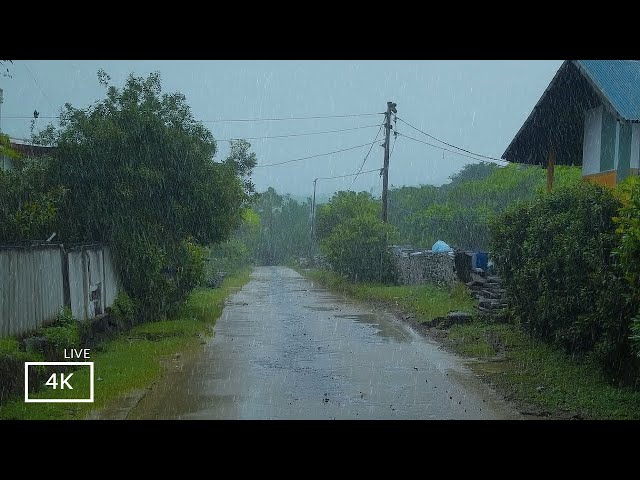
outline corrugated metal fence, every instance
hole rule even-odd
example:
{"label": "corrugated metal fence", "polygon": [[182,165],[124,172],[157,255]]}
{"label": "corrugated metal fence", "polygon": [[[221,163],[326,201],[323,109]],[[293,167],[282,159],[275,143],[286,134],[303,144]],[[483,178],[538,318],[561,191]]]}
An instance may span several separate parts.
{"label": "corrugated metal fence", "polygon": [[24,334],[52,321],[65,305],[69,306],[75,318],[83,320],[90,319],[105,313],[105,308],[111,306],[119,288],[119,284],[109,247],[101,245],[86,245],[67,247],[61,244],[30,244],[32,245],[0,246],[0,338],[12,335]]}

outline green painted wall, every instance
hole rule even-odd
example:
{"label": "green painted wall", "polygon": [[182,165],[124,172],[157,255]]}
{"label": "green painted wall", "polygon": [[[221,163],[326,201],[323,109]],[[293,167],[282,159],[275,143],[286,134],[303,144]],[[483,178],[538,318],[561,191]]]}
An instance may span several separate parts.
{"label": "green painted wall", "polygon": [[618,154],[617,182],[619,183],[629,176],[630,172],[631,147],[632,133],[631,124],[626,123],[621,123],[620,126]]}
{"label": "green painted wall", "polygon": [[614,169],[615,144],[616,136],[616,123],[615,118],[604,108],[602,118],[601,141],[600,172]]}

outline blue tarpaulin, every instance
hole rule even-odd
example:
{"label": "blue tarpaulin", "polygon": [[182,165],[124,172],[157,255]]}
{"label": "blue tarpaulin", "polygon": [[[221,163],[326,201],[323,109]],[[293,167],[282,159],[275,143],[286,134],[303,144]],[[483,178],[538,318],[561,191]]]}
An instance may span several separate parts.
{"label": "blue tarpaulin", "polygon": [[439,240],[434,243],[432,250],[434,252],[448,252],[452,251],[452,248],[442,240]]}

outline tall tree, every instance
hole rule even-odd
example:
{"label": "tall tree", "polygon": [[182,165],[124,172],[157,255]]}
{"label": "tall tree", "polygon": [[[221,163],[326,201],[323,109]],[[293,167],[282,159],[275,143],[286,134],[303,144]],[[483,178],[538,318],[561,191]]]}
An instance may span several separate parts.
{"label": "tall tree", "polygon": [[171,303],[182,300],[198,281],[203,272],[202,247],[226,240],[241,223],[243,208],[250,198],[251,188],[246,179],[255,164],[255,155],[248,153],[248,144],[241,144],[232,152],[238,156],[223,162],[215,162],[216,143],[210,131],[193,118],[185,96],[179,93],[162,93],[159,73],[152,73],[146,78],[130,75],[122,89],[110,84],[109,76],[100,70],[99,81],[106,89],[106,98],[87,108],[77,109],[66,103],[61,116],[59,128],[50,127],[37,137],[41,143],[54,143],[57,147],[51,170],[52,181],[67,188],[59,224],[60,239],[65,242],[98,241],[112,245],[126,290],[145,304],[151,313],[163,313]]}

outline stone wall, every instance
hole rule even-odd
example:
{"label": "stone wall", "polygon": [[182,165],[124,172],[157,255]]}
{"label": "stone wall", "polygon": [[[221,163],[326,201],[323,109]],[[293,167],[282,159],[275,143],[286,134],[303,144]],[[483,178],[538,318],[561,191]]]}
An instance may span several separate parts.
{"label": "stone wall", "polygon": [[454,256],[453,252],[447,253],[436,253],[426,249],[417,249],[409,247],[403,247],[393,246],[391,248],[392,256],[396,262],[398,268],[399,282],[406,285],[432,283],[449,286],[454,284],[457,280],[455,268]]}

